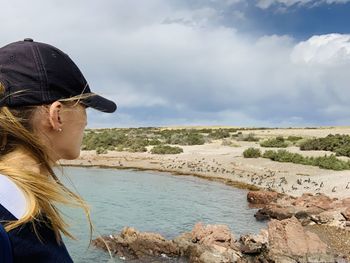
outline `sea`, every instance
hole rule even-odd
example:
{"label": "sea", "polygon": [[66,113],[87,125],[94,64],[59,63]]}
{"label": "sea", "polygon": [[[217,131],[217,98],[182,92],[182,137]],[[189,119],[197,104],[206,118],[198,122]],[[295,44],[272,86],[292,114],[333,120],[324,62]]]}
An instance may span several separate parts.
{"label": "sea", "polygon": [[[95,227],[92,239],[100,235],[107,235],[119,233],[126,226],[132,227],[140,231],[159,233],[167,239],[171,239],[185,232],[191,231],[197,221],[206,224],[224,224],[228,225],[236,237],[249,233],[259,233],[260,229],[266,227],[265,223],[256,221],[254,217],[255,209],[249,208],[246,197],[248,191],[239,189],[219,183],[191,176],[181,176],[163,172],[94,168],[72,167],[63,167],[63,173],[60,177],[66,186],[80,195],[90,205],[92,221]],[[78,240],[74,240],[64,237],[64,241],[73,260],[78,263],[101,262],[126,262],[120,257],[111,257],[108,253],[89,245],[90,233],[87,220],[82,209],[60,206],[61,210],[70,226],[70,231]],[[168,262],[181,262],[170,258]]]}

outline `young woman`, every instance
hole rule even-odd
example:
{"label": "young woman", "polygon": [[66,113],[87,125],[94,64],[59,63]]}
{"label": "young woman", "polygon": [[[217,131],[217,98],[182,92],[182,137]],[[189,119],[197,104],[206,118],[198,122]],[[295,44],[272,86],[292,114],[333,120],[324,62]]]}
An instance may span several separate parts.
{"label": "young woman", "polygon": [[84,209],[91,227],[88,207],[82,199],[63,185],[53,171],[59,159],[74,159],[79,157],[84,128],[87,124],[86,108],[90,107],[105,112],[113,112],[117,109],[115,103],[92,92],[84,77],[78,68],[68,56],[60,50],[50,45],[27,39],[0,48],[0,224],[7,233],[11,251],[6,251],[0,246],[0,262],[2,255],[10,255],[14,262],[58,262],[63,263],[72,261],[62,240],[61,233],[72,238],[56,204],[76,205]]}

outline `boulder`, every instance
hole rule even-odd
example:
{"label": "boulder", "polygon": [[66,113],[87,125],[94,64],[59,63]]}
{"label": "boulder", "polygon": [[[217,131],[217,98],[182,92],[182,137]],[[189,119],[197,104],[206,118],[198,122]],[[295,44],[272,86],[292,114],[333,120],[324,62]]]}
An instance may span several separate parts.
{"label": "boulder", "polygon": [[109,249],[113,254],[124,257],[127,259],[140,259],[165,256],[174,257],[179,255],[179,249],[176,244],[172,241],[167,240],[160,235],[154,233],[140,232],[130,227],[125,227],[119,235],[110,235],[106,237],[103,237],[104,241],[100,239],[94,240],[93,245],[94,245],[107,251],[109,247]]}
{"label": "boulder", "polygon": [[272,202],[277,200],[279,195],[277,192],[267,191],[249,191],[247,195],[247,199],[249,203],[254,204],[268,204]]}
{"label": "boulder", "polygon": [[294,217],[280,221],[276,220],[271,220],[268,224],[268,231],[269,247],[268,258],[273,261],[278,262],[299,262],[303,263],[310,262],[334,262],[334,257],[330,255],[326,244],[321,241],[319,237],[315,234],[304,230],[299,221]]}
{"label": "boulder", "polygon": [[194,227],[191,233],[192,233],[192,241],[193,243],[197,243],[210,247],[214,245],[217,245],[226,248],[234,248],[235,237],[234,236],[227,225],[209,225],[205,226],[201,223],[197,223]]}
{"label": "boulder", "polygon": [[267,249],[268,243],[268,233],[264,228],[260,233],[259,235],[254,235],[250,234],[244,235],[240,237],[241,246],[240,247],[240,251],[245,254],[258,254],[262,253]]}
{"label": "boulder", "polygon": [[331,198],[323,194],[315,195],[308,193],[302,195],[292,202],[293,207],[294,206],[298,206],[311,208],[312,207],[318,208],[324,210],[329,210],[333,208],[333,203],[338,199]]}
{"label": "boulder", "polygon": [[257,220],[262,221],[260,220],[273,219],[281,220],[286,219],[292,217],[295,213],[295,208],[291,206],[286,207],[282,207],[276,204],[270,204],[261,209],[258,210],[255,215],[254,215]]}

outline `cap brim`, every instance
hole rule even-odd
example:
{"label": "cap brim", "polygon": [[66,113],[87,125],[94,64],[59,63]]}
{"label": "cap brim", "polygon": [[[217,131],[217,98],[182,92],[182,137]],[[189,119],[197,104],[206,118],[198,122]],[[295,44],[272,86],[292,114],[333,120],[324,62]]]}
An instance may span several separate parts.
{"label": "cap brim", "polygon": [[117,106],[114,102],[103,97],[94,93],[91,94],[93,95],[86,98],[80,100],[81,103],[87,106],[103,112],[110,113],[116,112]]}

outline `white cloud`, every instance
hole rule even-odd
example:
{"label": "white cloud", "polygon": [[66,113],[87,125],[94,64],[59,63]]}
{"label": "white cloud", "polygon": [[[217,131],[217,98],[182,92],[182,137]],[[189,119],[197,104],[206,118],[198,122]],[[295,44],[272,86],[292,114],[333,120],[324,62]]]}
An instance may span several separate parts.
{"label": "white cloud", "polygon": [[334,65],[346,63],[349,63],[350,59],[350,35],[334,34],[329,34],[327,35],[314,36],[309,39],[305,41],[300,42],[294,49],[291,55],[292,61],[296,63]]}
{"label": "white cloud", "polygon": [[305,5],[316,6],[322,4],[341,4],[349,2],[350,0],[257,0],[257,4],[256,5],[260,8],[265,9],[275,4],[280,4],[284,6],[289,7],[295,5],[301,5],[299,6]]}
{"label": "white cloud", "polygon": [[[3,4],[0,18],[1,44],[29,37],[56,45],[70,55],[83,71],[93,90],[115,100],[119,110],[114,114],[91,113],[89,127],[114,126],[144,126],[178,124],[221,124],[267,126],[313,124],[333,122],[349,119],[340,112],[350,112],[350,105],[346,100],[350,97],[349,50],[349,35],[333,35],[315,36],[298,44],[291,36],[270,36],[256,37],[219,24],[222,13],[211,5],[205,5],[193,8],[173,2],[160,0],[138,1],[103,1],[103,5],[94,1],[20,1]],[[227,1],[223,4],[235,4],[239,1]],[[17,20],[11,19],[15,9]],[[22,6],[17,10],[13,5]]]}

